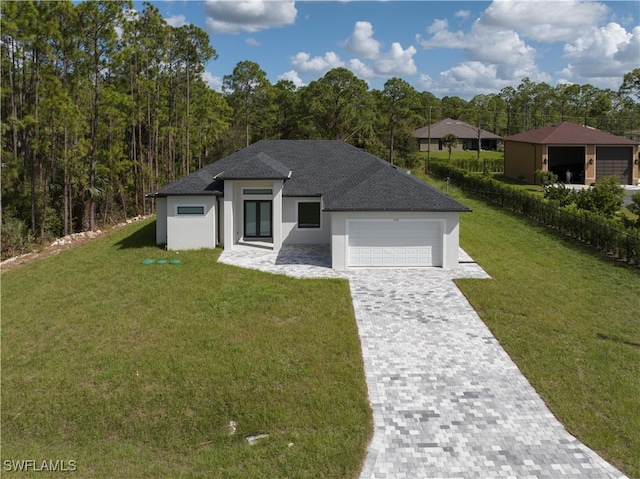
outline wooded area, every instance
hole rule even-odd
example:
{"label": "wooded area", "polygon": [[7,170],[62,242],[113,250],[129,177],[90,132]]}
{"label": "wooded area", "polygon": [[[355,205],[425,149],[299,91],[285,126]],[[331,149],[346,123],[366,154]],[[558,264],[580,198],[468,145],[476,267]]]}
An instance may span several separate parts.
{"label": "wooded area", "polygon": [[640,129],[640,68],[626,75],[618,92],[589,85],[561,84],[555,87],[524,78],[517,88],[507,87],[495,95],[478,95],[469,101],[456,97],[437,98],[427,91],[419,92],[407,82],[395,77],[386,82],[382,91],[368,88],[368,84],[343,67],[331,70],[321,78],[299,88],[287,80],[271,84],[257,62],[242,61],[224,79],[222,93],[209,88],[201,76],[207,64],[218,56],[207,33],[192,24],[178,28],[168,25],[154,6],[145,2],[143,10],[135,13],[130,2],[109,0],[85,2],[1,1],[2,145],[2,253],[23,249],[22,245],[99,227],[128,217],[152,212],[153,204],[144,198],[147,193],[259,139],[341,139],[392,162],[415,167],[417,144],[411,133],[417,128],[446,117],[462,120],[504,136],[563,121],[572,121],[623,136],[638,137]]}

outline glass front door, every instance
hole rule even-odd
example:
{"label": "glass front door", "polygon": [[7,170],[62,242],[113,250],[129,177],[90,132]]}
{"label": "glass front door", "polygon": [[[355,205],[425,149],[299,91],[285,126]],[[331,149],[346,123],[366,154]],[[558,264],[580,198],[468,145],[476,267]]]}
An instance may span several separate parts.
{"label": "glass front door", "polygon": [[244,203],[244,238],[250,239],[253,238],[268,238],[272,237],[272,201],[260,200],[246,200]]}

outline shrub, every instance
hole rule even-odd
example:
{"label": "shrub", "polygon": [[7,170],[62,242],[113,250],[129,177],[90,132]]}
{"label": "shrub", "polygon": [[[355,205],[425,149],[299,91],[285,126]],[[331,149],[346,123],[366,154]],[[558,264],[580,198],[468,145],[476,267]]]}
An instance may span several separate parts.
{"label": "shrub", "polygon": [[457,167],[468,171],[490,173],[502,173],[504,170],[504,162],[502,159],[494,158],[484,158],[480,160],[476,158],[464,158],[466,159],[452,160],[452,164]]}
{"label": "shrub", "polygon": [[[526,192],[501,183],[478,173],[470,173],[444,162],[433,161],[429,166],[429,171],[436,176],[442,178],[449,177],[452,184],[473,195],[507,210],[526,216],[546,226],[590,245],[594,248],[633,264],[640,265],[640,238],[636,231],[625,230],[620,222],[602,214],[609,205],[617,204],[616,213],[622,203],[618,189],[624,191],[617,182],[617,179],[607,180],[593,193],[589,195],[590,207],[598,204],[603,208],[596,212],[580,209],[573,203],[561,208],[554,202],[547,201]],[[610,196],[614,198],[610,204],[603,201]],[[578,194],[572,193],[571,198],[577,198]],[[563,186],[558,191],[568,190]],[[569,193],[557,193],[564,196]]]}
{"label": "shrub", "polygon": [[546,188],[551,186],[556,183],[558,179],[557,175],[550,171],[540,170],[535,170],[535,177],[542,186]]}
{"label": "shrub", "polygon": [[5,214],[2,219],[1,252],[1,257],[3,260],[21,254],[23,254],[31,249],[33,245],[34,239],[24,222],[11,216]]}
{"label": "shrub", "polygon": [[409,170],[416,170],[420,165],[422,160],[418,154],[415,153],[406,155],[402,159],[402,166]]}
{"label": "shrub", "polygon": [[618,181],[617,177],[615,175],[606,177],[596,183],[592,188],[588,189],[582,190],[576,195],[575,202],[578,208],[598,214],[608,218],[613,218],[622,207],[625,194],[624,190]]}
{"label": "shrub", "polygon": [[628,210],[633,213],[639,216],[638,220],[639,218],[640,220],[640,193],[636,193],[632,195],[631,199],[632,203],[628,206]]}
{"label": "shrub", "polygon": [[563,184],[559,184],[554,186],[547,186],[544,194],[544,198],[552,202],[558,206],[562,207],[567,206],[571,204],[575,201],[575,194],[573,190],[567,187]]}

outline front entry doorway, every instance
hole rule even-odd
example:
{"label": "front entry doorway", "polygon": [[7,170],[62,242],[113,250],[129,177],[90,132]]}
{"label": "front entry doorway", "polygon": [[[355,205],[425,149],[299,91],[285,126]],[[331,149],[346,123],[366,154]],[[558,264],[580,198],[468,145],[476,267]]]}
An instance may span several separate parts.
{"label": "front entry doorway", "polygon": [[272,201],[268,200],[244,200],[244,239],[263,239],[272,237]]}

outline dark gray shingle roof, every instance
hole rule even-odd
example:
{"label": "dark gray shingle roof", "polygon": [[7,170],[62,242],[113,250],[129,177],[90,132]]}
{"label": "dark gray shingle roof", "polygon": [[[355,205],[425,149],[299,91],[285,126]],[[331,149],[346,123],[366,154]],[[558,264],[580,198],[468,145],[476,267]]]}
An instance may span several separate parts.
{"label": "dark gray shingle roof", "polygon": [[290,176],[291,170],[281,163],[263,152],[259,152],[253,160],[245,161],[231,166],[230,169],[224,171],[217,176],[218,179],[285,179]]}
{"label": "dark gray shingle roof", "polygon": [[324,196],[325,209],[331,211],[347,211],[351,210],[370,211],[470,211],[468,208],[399,168],[364,151],[338,140],[262,140],[232,154],[149,195],[154,196],[215,194],[223,195],[223,179],[284,179],[283,196]]}

